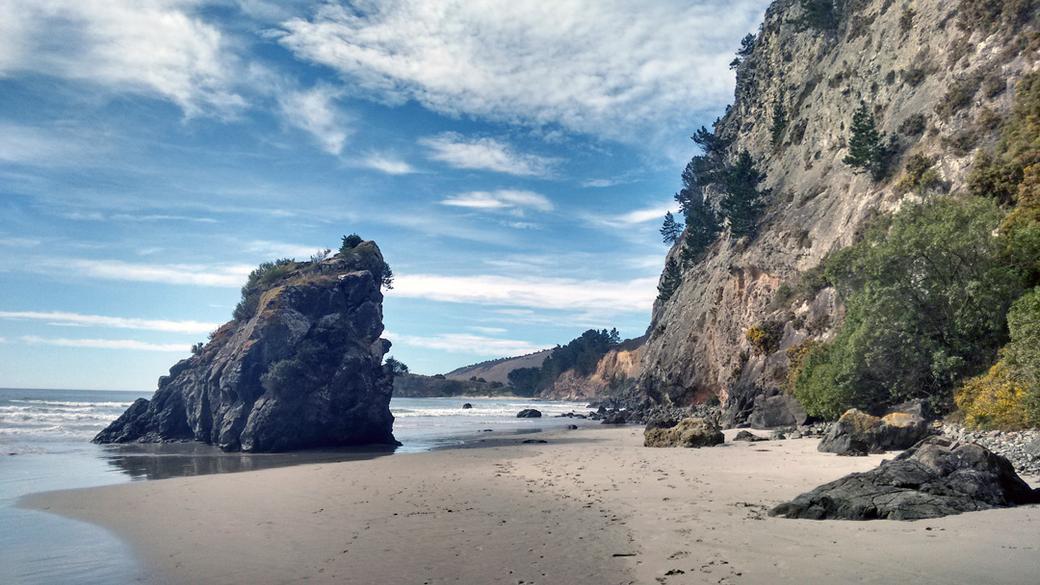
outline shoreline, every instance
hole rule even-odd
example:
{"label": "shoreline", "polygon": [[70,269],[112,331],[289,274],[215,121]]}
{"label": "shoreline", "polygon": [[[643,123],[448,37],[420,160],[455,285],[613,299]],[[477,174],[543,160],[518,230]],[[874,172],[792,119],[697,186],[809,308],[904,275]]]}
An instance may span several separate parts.
{"label": "shoreline", "polygon": [[[764,513],[775,504],[851,472],[871,469],[887,456],[849,458],[816,452],[816,439],[802,439],[726,445],[707,449],[650,449],[642,447],[642,427],[595,427],[489,439],[483,444],[345,462],[315,463],[238,473],[186,477],[28,495],[18,505],[100,525],[131,545],[145,569],[147,582],[284,583],[302,581],[322,583],[540,583],[801,583],[813,579],[825,582],[1032,583],[1040,546],[1040,506],[978,512],[919,522],[806,521],[770,518]],[[522,444],[525,438],[549,441],[543,444]]]}

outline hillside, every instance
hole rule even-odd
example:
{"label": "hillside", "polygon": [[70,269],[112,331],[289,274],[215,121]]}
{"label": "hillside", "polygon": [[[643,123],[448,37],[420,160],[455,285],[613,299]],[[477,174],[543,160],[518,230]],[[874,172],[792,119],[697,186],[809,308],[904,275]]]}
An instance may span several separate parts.
{"label": "hillside", "polygon": [[508,385],[508,373],[518,368],[540,367],[553,350],[547,349],[522,356],[501,358],[461,367],[445,374],[446,378],[454,380],[469,380],[474,377],[483,379],[489,382],[497,382]]}
{"label": "hillside", "polygon": [[[763,396],[787,390],[789,351],[809,340],[833,340],[847,310],[837,288],[819,280],[821,262],[836,252],[858,241],[875,218],[889,216],[909,202],[966,192],[976,157],[995,148],[1021,78],[1037,68],[1037,5],[1030,2],[1011,2],[852,0],[832,4],[815,0],[778,0],[769,7],[760,31],[738,58],[735,101],[708,136],[700,136],[719,158],[733,163],[744,151],[764,178],[758,186],[763,206],[749,234],[735,234],[733,221],[704,238],[703,249],[683,254],[698,214],[718,213],[727,200],[703,174],[704,160],[694,160],[686,172],[688,196],[694,199],[686,231],[667,256],[672,269],[661,276],[665,295],[655,304],[638,385],[630,390],[632,400],[688,405],[718,397],[727,405],[731,421],[745,420]],[[887,173],[878,178],[845,163],[850,153],[851,124],[862,104],[882,135],[894,138]],[[907,187],[906,179],[919,161],[917,178],[926,173],[928,185]]]}

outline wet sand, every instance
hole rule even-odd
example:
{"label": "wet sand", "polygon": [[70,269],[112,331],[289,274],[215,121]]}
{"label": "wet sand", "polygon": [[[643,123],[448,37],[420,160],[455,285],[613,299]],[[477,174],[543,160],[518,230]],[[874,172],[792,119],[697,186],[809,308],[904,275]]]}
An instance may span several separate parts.
{"label": "wet sand", "polygon": [[[131,543],[145,567],[148,583],[203,583],[511,584],[570,584],[814,583],[1033,584],[1040,573],[1040,506],[982,512],[925,521],[822,522],[768,518],[768,508],[843,474],[874,468],[884,456],[846,458],[817,452],[815,439],[730,444],[708,449],[649,449],[642,447],[641,427],[594,428],[502,439],[488,446],[209,476],[185,477],[29,496],[22,504],[98,524]],[[522,444],[528,438],[545,438],[547,444]]]}

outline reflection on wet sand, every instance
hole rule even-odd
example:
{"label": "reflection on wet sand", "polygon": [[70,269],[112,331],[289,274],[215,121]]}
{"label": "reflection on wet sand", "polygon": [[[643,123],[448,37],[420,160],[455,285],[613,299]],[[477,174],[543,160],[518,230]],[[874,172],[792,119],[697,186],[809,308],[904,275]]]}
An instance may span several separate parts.
{"label": "reflection on wet sand", "polygon": [[253,454],[233,452],[224,452],[215,447],[199,443],[176,443],[172,444],[153,444],[107,445],[101,450],[100,457],[109,464],[130,476],[133,480],[158,479],[219,473],[231,473],[303,464],[370,459],[391,454],[396,450],[391,446],[374,446],[313,451]]}

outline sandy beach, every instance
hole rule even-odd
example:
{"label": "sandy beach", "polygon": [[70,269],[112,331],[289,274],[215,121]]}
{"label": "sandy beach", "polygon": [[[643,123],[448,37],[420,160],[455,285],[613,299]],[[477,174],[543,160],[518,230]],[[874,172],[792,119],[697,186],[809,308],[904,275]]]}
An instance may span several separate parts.
{"label": "sandy beach", "polygon": [[841,457],[817,452],[815,439],[730,444],[706,449],[650,449],[642,447],[641,427],[583,429],[535,436],[547,444],[521,444],[522,437],[487,446],[219,475],[178,478],[29,496],[23,505],[101,525],[132,544],[147,569],[147,583],[238,583],[477,584],[654,584],[823,583],[1034,584],[1040,571],[1040,506],[990,511],[917,522],[807,521],[769,518],[768,508],[829,480],[875,467],[884,457]]}

